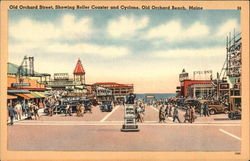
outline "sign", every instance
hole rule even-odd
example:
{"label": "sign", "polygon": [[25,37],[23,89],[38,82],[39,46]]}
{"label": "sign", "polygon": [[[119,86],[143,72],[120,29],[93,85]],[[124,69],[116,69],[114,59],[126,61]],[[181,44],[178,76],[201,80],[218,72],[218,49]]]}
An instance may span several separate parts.
{"label": "sign", "polygon": [[54,80],[68,80],[69,78],[69,77],[68,73],[54,73]]}
{"label": "sign", "polygon": [[220,84],[219,85],[219,89],[222,90],[229,90],[229,84],[227,83],[222,83]]}
{"label": "sign", "polygon": [[14,87],[19,87],[26,86],[30,86],[30,83],[12,83],[11,86]]}
{"label": "sign", "polygon": [[144,97],[149,98],[155,98],[155,96],[153,95],[147,95]]}
{"label": "sign", "polygon": [[179,81],[184,81],[182,80],[188,79],[188,73],[182,73],[180,74],[179,75]]}
{"label": "sign", "polygon": [[196,80],[210,80],[212,77],[212,70],[207,70],[203,71],[194,71],[193,74],[193,79]]}
{"label": "sign", "polygon": [[135,107],[133,104],[125,104],[124,115],[124,123],[121,130],[123,132],[138,132],[138,130],[139,132],[138,125],[136,125]]}

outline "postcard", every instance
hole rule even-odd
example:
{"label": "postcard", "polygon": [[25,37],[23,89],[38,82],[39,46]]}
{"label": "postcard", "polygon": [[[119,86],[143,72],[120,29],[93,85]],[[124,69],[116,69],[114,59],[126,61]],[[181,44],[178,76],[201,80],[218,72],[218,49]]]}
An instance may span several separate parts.
{"label": "postcard", "polygon": [[244,1],[62,1],[2,1],[1,6],[1,150],[1,160],[127,160],[249,160],[249,19],[249,2]]}

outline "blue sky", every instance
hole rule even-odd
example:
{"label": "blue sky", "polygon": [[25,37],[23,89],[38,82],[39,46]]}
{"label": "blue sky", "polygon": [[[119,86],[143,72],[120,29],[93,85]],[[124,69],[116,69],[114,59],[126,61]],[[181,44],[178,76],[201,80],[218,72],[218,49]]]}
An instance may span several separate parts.
{"label": "blue sky", "polygon": [[197,11],[185,10],[95,10],[11,10],[9,13],[9,61],[20,64],[24,55],[35,56],[35,69],[39,72],[53,73],[64,72],[72,73],[75,65],[78,58],[80,58],[86,71],[86,79],[87,83],[92,83],[104,81],[115,81],[121,83],[134,83],[136,92],[175,92],[175,87],[179,84],[178,79],[178,75],[184,67],[189,72],[209,69],[213,70],[214,75],[221,70],[223,64],[225,59],[225,46],[226,36],[235,29],[240,33],[240,12],[237,10],[201,10]]}

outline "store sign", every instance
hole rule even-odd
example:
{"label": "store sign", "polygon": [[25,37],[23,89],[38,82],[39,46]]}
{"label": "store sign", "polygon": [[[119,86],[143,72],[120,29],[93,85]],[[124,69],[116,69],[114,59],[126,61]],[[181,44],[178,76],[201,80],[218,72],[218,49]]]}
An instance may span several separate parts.
{"label": "store sign", "polygon": [[184,79],[188,79],[188,73],[182,73],[180,74],[179,75],[179,81],[186,80]]}
{"label": "store sign", "polygon": [[219,85],[220,90],[228,90],[229,88],[229,84],[228,83],[224,83]]}
{"label": "store sign", "polygon": [[19,87],[26,86],[30,86],[30,83],[13,83],[12,82],[11,87]]}
{"label": "store sign", "polygon": [[197,80],[210,80],[213,72],[211,71],[213,70],[206,70],[204,71],[195,71],[193,72],[193,76],[194,78],[192,79]]}
{"label": "store sign", "polygon": [[69,78],[69,77],[68,73],[54,73],[54,80],[66,80],[64,79],[68,80]]}

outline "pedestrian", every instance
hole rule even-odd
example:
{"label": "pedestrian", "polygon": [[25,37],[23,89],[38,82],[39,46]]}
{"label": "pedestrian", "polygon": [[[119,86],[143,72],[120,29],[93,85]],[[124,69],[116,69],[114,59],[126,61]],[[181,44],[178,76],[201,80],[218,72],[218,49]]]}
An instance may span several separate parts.
{"label": "pedestrian", "polygon": [[36,121],[39,117],[38,110],[39,110],[38,105],[37,106],[34,102],[33,106],[34,116]]}
{"label": "pedestrian", "polygon": [[188,106],[185,112],[184,117],[185,121],[184,119],[184,123],[186,123],[186,121],[190,122],[190,107]]}
{"label": "pedestrian", "polygon": [[181,123],[181,121],[179,119],[178,111],[178,107],[179,106],[175,105],[173,113],[173,121],[174,123],[176,118],[178,122]]}
{"label": "pedestrian", "polygon": [[170,103],[168,109],[169,107],[169,111],[168,116],[171,117],[172,117],[172,110],[173,106],[172,103]]}
{"label": "pedestrian", "polygon": [[79,112],[79,116],[82,116],[83,117],[85,109],[84,105],[82,105],[84,104],[80,105],[79,109],[80,111]]}
{"label": "pedestrian", "polygon": [[8,104],[8,114],[10,118],[10,125],[13,125],[13,120],[15,116],[15,111],[12,105],[11,107],[11,104]]}
{"label": "pedestrian", "polygon": [[168,103],[166,104],[165,113],[165,118],[169,117],[168,116],[168,114],[169,108]]}
{"label": "pedestrian", "polygon": [[159,120],[160,124],[161,122],[165,122],[165,111],[164,106],[161,106],[159,112]]}
{"label": "pedestrian", "polygon": [[200,105],[200,117],[202,117],[204,112],[204,104],[202,102]]}
{"label": "pedestrian", "polygon": [[209,117],[209,109],[207,101],[204,106],[205,106],[204,109],[204,115]]}
{"label": "pedestrian", "polygon": [[65,113],[66,111],[65,116],[68,116],[66,115],[72,116],[71,111],[72,113],[72,108],[71,107],[67,102],[66,109]]}
{"label": "pedestrian", "polygon": [[21,120],[22,112],[22,106],[19,101],[18,103],[17,101],[17,104],[15,106],[16,120]]}
{"label": "pedestrian", "polygon": [[194,121],[195,114],[195,110],[194,106],[191,106],[190,113],[190,123],[193,123]]}
{"label": "pedestrian", "polygon": [[78,115],[79,117],[81,112],[80,107],[80,103],[78,101],[76,108],[77,117]]}
{"label": "pedestrian", "polygon": [[144,121],[143,114],[143,110],[141,106],[139,105],[137,110],[138,116],[138,121],[140,121],[142,123]]}

